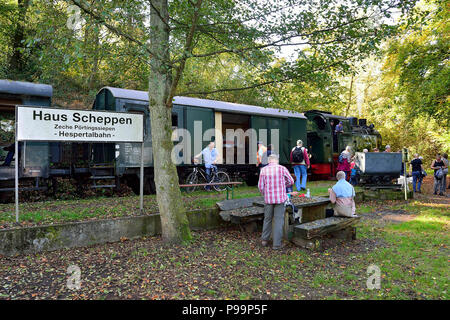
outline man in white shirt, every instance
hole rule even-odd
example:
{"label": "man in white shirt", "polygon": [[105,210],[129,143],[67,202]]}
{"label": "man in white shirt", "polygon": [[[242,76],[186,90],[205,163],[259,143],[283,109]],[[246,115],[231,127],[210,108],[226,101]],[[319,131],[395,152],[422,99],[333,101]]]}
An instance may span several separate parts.
{"label": "man in white shirt", "polygon": [[[203,157],[205,164],[205,170],[207,177],[207,182],[210,182],[211,178],[211,170],[217,170],[216,164],[218,159],[218,153],[216,148],[215,147],[215,142],[211,141],[208,146],[204,148],[201,152],[194,157],[194,162],[198,162],[198,158],[199,158]],[[210,189],[209,185],[205,188],[210,191]]]}

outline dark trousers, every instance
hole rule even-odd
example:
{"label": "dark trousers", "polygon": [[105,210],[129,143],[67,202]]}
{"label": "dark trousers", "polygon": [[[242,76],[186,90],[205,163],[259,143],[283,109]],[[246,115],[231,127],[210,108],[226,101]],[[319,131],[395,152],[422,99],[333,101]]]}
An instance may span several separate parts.
{"label": "dark trousers", "polygon": [[353,184],[351,185],[356,186],[358,182],[359,178],[359,175],[354,175],[350,177],[350,184]]}
{"label": "dark trousers", "polygon": [[[416,190],[419,191],[421,191],[422,177],[422,172],[420,171],[414,171],[412,172],[413,182],[413,191],[416,192]],[[417,189],[416,187],[417,184]]]}
{"label": "dark trousers", "polygon": [[280,247],[282,243],[284,220],[285,207],[283,203],[279,204],[265,204],[264,209],[264,218],[262,235],[261,240],[268,241],[272,232],[272,221],[274,224],[273,232],[272,236],[273,242],[273,247]]}
{"label": "dark trousers", "polygon": [[3,165],[6,166],[10,166],[11,163],[13,159],[15,152],[13,151],[9,151],[6,157]]}
{"label": "dark trousers", "polygon": [[[217,167],[215,166],[211,166],[213,167],[207,168],[205,166],[206,179],[208,180],[205,182],[209,183],[210,182],[212,178],[211,179],[211,174],[214,170],[214,172],[217,171]],[[210,190],[211,189],[210,186],[206,186],[205,188],[206,190]]]}

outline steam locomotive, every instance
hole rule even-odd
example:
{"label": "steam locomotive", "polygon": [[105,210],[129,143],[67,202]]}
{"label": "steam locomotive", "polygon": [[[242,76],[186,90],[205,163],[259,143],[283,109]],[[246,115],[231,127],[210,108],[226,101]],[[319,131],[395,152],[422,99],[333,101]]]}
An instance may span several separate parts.
{"label": "steam locomotive", "polygon": [[[219,101],[186,97],[175,97],[172,112],[172,129],[185,129],[190,132],[200,130],[201,137],[209,136],[207,139],[194,140],[194,136],[183,140],[185,153],[189,151],[192,155],[205,147],[210,140],[215,140],[217,149],[223,154],[219,167],[227,171],[230,176],[244,180],[249,185],[256,185],[258,178],[258,169],[255,164],[256,152],[256,142],[250,143],[254,139],[263,141],[267,145],[275,145],[280,156],[280,163],[291,169],[289,164],[290,152],[298,139],[304,141],[310,152],[311,168],[309,174],[316,179],[330,179],[335,175],[339,153],[348,145],[355,151],[370,150],[381,147],[381,136],[372,125],[367,126],[365,119],[347,118],[334,115],[329,112],[311,110],[304,113]],[[139,193],[139,172],[141,149],[141,143],[76,143],[54,142],[20,142],[19,155],[19,174],[21,190],[49,190],[49,185],[54,185],[57,177],[73,178],[80,184],[87,184],[93,188],[119,188],[123,184],[127,184],[134,192]],[[119,112],[144,114],[144,194],[155,193],[152,143],[148,96],[148,92],[109,87],[103,87],[96,96],[91,109]],[[14,141],[15,105],[26,105],[44,107],[50,107],[53,91],[52,87],[48,85],[4,80],[0,80],[0,161],[4,161],[7,154],[2,149],[11,145]],[[14,161],[9,165],[0,166],[0,194],[13,191],[14,183]],[[176,166],[181,184],[191,171],[193,163],[185,161]],[[243,131],[245,135],[244,139],[233,138],[229,141],[225,132],[230,129]],[[236,163],[236,154],[244,154],[245,162]],[[216,132],[222,133],[222,138],[208,133],[209,128],[214,128]],[[343,130],[335,134],[335,124],[342,122]],[[225,157],[231,150],[235,157],[231,160]],[[179,143],[181,137],[174,137],[174,144]],[[256,132],[256,137],[251,136],[251,132]]]}

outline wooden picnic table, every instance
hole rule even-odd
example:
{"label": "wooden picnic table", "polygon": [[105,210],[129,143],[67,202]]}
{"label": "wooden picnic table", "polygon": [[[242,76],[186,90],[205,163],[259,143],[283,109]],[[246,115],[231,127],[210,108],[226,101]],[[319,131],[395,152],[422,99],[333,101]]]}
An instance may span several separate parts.
{"label": "wooden picnic table", "polygon": [[[301,213],[302,218],[300,223],[295,221],[291,207],[287,205],[284,216],[283,239],[294,242],[298,246],[314,250],[322,247],[322,236],[329,235],[336,238],[355,239],[356,234],[356,230],[353,226],[360,218],[336,217],[326,218],[326,209],[331,202],[328,198],[320,197],[302,198],[304,197],[291,197],[291,201]],[[221,211],[221,215],[223,219],[242,226],[251,223],[255,224],[255,221],[262,221],[264,217],[264,207],[265,203],[263,197],[257,197],[253,199],[226,200],[218,204]]]}
{"label": "wooden picnic table", "polygon": [[[318,219],[322,219],[326,217],[325,211],[327,206],[331,203],[329,199],[323,197],[319,197],[303,198],[294,197],[290,200],[297,208],[302,210],[302,223],[307,222],[313,221]],[[264,207],[265,203],[263,199],[261,200],[257,200],[252,203],[256,206]],[[292,208],[289,205],[286,209],[287,214],[292,214]]]}

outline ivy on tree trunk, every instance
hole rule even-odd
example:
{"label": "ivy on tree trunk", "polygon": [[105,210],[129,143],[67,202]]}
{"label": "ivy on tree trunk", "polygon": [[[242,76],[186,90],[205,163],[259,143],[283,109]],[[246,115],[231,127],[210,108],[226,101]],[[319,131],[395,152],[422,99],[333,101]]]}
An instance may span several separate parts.
{"label": "ivy on tree trunk", "polygon": [[157,152],[153,152],[155,179],[157,198],[161,219],[163,241],[173,243],[181,243],[191,240],[191,235],[185,209],[181,200],[181,194],[176,167],[171,158],[171,153],[173,148],[171,118],[172,105],[166,106],[172,84],[171,68],[167,63],[169,59],[169,29],[162,19],[168,19],[167,0],[152,0],[150,23],[152,28],[150,37],[152,50],[156,54],[151,57],[151,75],[149,79],[149,103],[151,124],[152,148]]}

